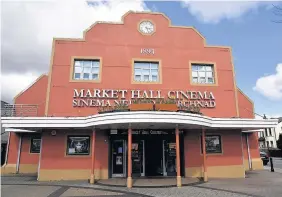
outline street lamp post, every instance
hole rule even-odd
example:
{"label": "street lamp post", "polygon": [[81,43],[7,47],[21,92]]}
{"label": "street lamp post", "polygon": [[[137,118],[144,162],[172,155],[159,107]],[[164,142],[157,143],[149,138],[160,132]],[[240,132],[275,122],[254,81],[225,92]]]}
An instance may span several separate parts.
{"label": "street lamp post", "polygon": [[[271,170],[271,172],[274,172],[273,160],[270,154],[269,143],[267,143],[267,146],[269,158]],[[263,119],[267,119],[264,113]],[[265,128],[265,134],[267,134],[267,128]]]}

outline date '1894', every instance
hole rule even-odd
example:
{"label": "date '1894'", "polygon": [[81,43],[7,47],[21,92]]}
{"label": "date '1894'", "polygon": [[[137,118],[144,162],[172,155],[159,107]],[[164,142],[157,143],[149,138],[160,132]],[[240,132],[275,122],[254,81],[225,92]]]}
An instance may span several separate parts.
{"label": "date '1894'", "polygon": [[154,49],[146,48],[141,48],[141,54],[150,54],[154,55],[155,52]]}

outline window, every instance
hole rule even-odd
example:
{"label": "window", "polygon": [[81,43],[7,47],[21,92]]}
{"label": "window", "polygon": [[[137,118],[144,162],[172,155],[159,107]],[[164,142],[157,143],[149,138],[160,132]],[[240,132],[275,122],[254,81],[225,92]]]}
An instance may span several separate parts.
{"label": "window", "polygon": [[89,155],[90,153],[90,136],[68,136],[67,139],[67,155]]}
{"label": "window", "polygon": [[157,62],[142,62],[138,61],[137,63],[135,60],[134,65],[134,81],[141,82],[158,82],[160,81],[159,70],[159,63]]}
{"label": "window", "polygon": [[31,137],[30,152],[31,153],[40,153],[41,141],[41,137]]}
{"label": "window", "polygon": [[266,128],[265,132],[265,136],[268,136],[268,132]]}
{"label": "window", "polygon": [[74,62],[74,66],[73,79],[76,80],[99,80],[100,66],[100,60],[75,60]]}
{"label": "window", "polygon": [[267,141],[267,147],[269,147],[269,141]]}
{"label": "window", "polygon": [[263,138],[264,136],[264,131],[261,132],[262,136]]}
{"label": "window", "polygon": [[273,141],[270,141],[270,144],[272,148],[273,146]]}
{"label": "window", "polygon": [[[222,149],[221,136],[219,135],[206,135],[205,139],[206,145],[206,151],[207,155],[209,153],[222,153]],[[201,153],[202,151],[202,140],[200,140],[201,142]],[[201,137],[200,139],[202,139]]]}
{"label": "window", "polygon": [[269,135],[272,136],[272,132],[270,128],[269,131]]}
{"label": "window", "polygon": [[214,69],[214,65],[210,64],[192,64],[192,81],[193,83],[204,84],[215,84]]}

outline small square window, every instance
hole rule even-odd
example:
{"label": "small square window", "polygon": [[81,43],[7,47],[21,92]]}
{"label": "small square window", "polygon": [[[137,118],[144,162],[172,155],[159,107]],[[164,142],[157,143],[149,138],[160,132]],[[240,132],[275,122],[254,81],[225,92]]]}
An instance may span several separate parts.
{"label": "small square window", "polygon": [[[222,147],[221,136],[219,135],[206,135],[205,138],[205,142],[206,152],[207,154],[212,153],[222,153]],[[202,149],[203,145],[202,147],[202,136],[200,136],[201,150],[201,152],[203,152]]]}
{"label": "small square window", "polygon": [[140,82],[151,82],[149,81],[158,82],[159,80],[159,63],[157,62],[141,62],[137,61],[139,62],[134,62],[134,80]]}
{"label": "small square window", "polygon": [[213,65],[201,64],[192,64],[192,83],[198,84],[196,83],[205,84],[213,84],[215,83]]}
{"label": "small square window", "polygon": [[74,65],[74,70],[73,79],[77,80],[81,79],[86,80],[99,80],[100,62],[99,60],[75,60]]}
{"label": "small square window", "polygon": [[90,153],[90,137],[88,136],[68,136],[67,139],[67,155],[89,155]]}
{"label": "small square window", "polygon": [[31,137],[30,152],[31,153],[40,153],[41,145],[41,137]]}

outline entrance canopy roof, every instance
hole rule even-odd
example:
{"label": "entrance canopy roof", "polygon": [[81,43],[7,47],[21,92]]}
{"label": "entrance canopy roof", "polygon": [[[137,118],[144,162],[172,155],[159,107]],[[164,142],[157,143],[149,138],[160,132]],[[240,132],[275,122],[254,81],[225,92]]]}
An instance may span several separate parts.
{"label": "entrance canopy roof", "polygon": [[253,119],[231,118],[213,118],[196,114],[173,112],[149,111],[133,111],[129,112],[118,112],[99,114],[86,117],[1,117],[2,127],[9,128],[8,131],[23,132],[27,130],[37,131],[42,129],[79,128],[83,129],[84,128],[113,129],[126,129],[130,125],[132,129],[166,129],[175,128],[177,124],[180,129],[198,129],[202,128],[213,129],[239,129],[243,131],[249,131],[267,128],[273,128],[277,125],[278,121],[277,119],[269,119],[265,120]]}

